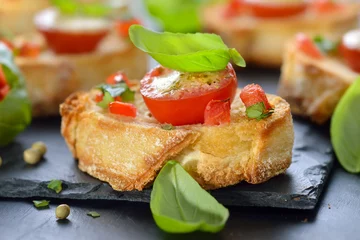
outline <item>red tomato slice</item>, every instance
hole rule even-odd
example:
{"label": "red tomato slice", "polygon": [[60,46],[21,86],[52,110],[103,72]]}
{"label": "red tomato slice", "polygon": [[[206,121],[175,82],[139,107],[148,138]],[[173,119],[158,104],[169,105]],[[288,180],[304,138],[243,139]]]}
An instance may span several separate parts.
{"label": "red tomato slice", "polygon": [[138,19],[134,18],[130,18],[132,19],[122,20],[120,20],[116,21],[115,26],[117,31],[119,35],[119,36],[124,37],[128,37],[129,35],[129,33],[128,32],[130,27],[135,24],[141,24],[141,23]]}
{"label": "red tomato slice", "polygon": [[262,0],[245,0],[245,2],[247,6],[250,10],[253,15],[257,17],[264,18],[288,17],[300,14],[306,11],[307,7],[308,7],[308,3],[304,2],[294,3],[269,3],[270,1],[266,2]]}
{"label": "red tomato slice", "polygon": [[224,15],[226,17],[233,17],[238,15],[243,10],[244,10],[246,5],[244,4],[243,0],[231,0],[227,6],[225,10]]}
{"label": "red tomato slice", "polygon": [[24,43],[23,46],[20,47],[19,52],[19,56],[26,57],[37,57],[40,53],[41,49],[40,48],[37,44],[29,43]]}
{"label": "red tomato slice", "polygon": [[211,100],[218,100],[229,99],[231,103],[236,93],[237,85],[237,81],[235,72],[230,62],[225,69],[217,72],[195,73],[182,73],[159,66],[148,73],[141,81],[140,91],[149,110],[156,119],[161,123],[168,123],[174,125],[180,125],[204,123],[204,112],[207,105]]}
{"label": "red tomato slice", "polygon": [[296,36],[296,42],[297,48],[309,56],[316,59],[321,59],[323,58],[323,54],[321,52],[317,47],[313,41],[308,36],[303,33],[298,33]]}
{"label": "red tomato slice", "polygon": [[270,110],[273,108],[269,102],[265,93],[263,89],[259,85],[255,84],[249,84],[243,88],[240,94],[240,97],[246,108],[261,102],[263,102],[265,106],[266,110]]}
{"label": "red tomato slice", "polygon": [[49,30],[39,29],[45,38],[49,46],[55,53],[60,54],[75,54],[86,53],[94,51],[101,40],[107,35],[109,31],[105,30],[101,31],[84,33],[79,32],[64,32],[56,30]]}
{"label": "red tomato slice", "polygon": [[118,101],[114,101],[109,104],[109,109],[110,113],[115,114],[131,117],[136,117],[137,111],[136,107],[133,104],[120,102]]}
{"label": "red tomato slice", "polygon": [[315,11],[319,13],[327,13],[342,10],[344,6],[341,4],[337,3],[333,0],[316,0],[312,3]]}
{"label": "red tomato slice", "polygon": [[98,93],[97,95],[96,93],[95,100],[94,98],[95,102],[97,102],[97,103],[102,101],[104,96],[102,93]]}
{"label": "red tomato slice", "polygon": [[6,96],[10,90],[10,86],[8,85],[3,86],[5,87],[0,88],[0,101],[2,101]]}
{"label": "red tomato slice", "polygon": [[7,85],[8,85],[6,79],[6,78],[1,65],[0,66],[0,88],[2,88]]}
{"label": "red tomato slice", "polygon": [[351,49],[345,46],[346,45],[342,43],[340,46],[340,52],[348,66],[355,71],[360,73],[360,50],[358,49]]}
{"label": "red tomato slice", "polygon": [[106,81],[107,84],[116,84],[121,82],[125,82],[128,87],[134,86],[135,84],[130,82],[130,81],[125,73],[120,71],[121,72],[118,72],[109,76]]}
{"label": "red tomato slice", "polygon": [[207,125],[218,125],[223,124],[230,123],[231,118],[230,117],[230,99],[226,99],[228,100],[211,100],[207,105],[205,109],[204,116],[204,124]]}

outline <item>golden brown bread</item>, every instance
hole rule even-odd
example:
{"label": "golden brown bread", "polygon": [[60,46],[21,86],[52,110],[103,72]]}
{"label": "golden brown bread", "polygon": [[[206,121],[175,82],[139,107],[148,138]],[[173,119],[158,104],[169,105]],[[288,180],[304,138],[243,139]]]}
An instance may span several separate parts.
{"label": "golden brown bread", "polygon": [[290,42],[286,48],[284,56],[284,61],[279,85],[278,94],[290,103],[292,112],[297,115],[307,117],[316,123],[321,124],[329,120],[338,102],[346,90],[356,78],[358,74],[350,69],[340,58],[332,57],[326,57],[322,60],[313,59],[296,48],[294,42]]}
{"label": "golden brown bread", "polygon": [[[17,57],[15,60],[24,75],[26,80],[28,93],[33,106],[33,116],[58,115],[59,105],[74,91],[90,89],[93,86],[104,82],[109,75],[121,70],[125,72],[129,78],[136,79],[143,77],[147,69],[147,58],[146,54],[136,48],[126,39],[121,39],[113,33],[103,40],[95,52],[91,53],[71,55],[56,55],[49,50],[42,52],[39,58],[31,58]],[[43,45],[43,39],[38,35],[32,35],[31,38]]]}
{"label": "golden brown bread", "polygon": [[348,3],[341,13],[336,12],[319,16],[315,16],[313,12],[309,11],[306,13],[295,17],[270,19],[261,19],[248,16],[241,16],[229,18],[224,18],[224,13],[226,8],[226,4],[217,4],[209,6],[204,9],[202,18],[203,24],[208,31],[221,35],[225,43],[230,47],[234,47],[239,51],[246,61],[261,65],[272,67],[281,67],[283,51],[286,42],[294,36],[298,32],[303,32],[312,35],[319,34],[333,40],[339,40],[345,32],[358,27],[358,14],[360,7],[360,3]]}
{"label": "golden brown bread", "polygon": [[201,124],[181,126],[177,127],[173,130],[164,130],[156,120],[151,117],[139,93],[135,97],[135,104],[138,110],[137,118],[131,118],[110,114],[98,107],[92,99],[95,93],[78,92],[71,95],[60,107],[62,118],[61,131],[73,156],[79,160],[79,169],[103,181],[109,182],[114,189],[120,191],[141,190],[153,181],[161,167],[170,159],[179,161],[186,170],[206,189],[213,189],[228,186],[244,181],[255,184],[263,182],[285,171],[291,163],[292,149],[294,138],[292,119],[289,105],[280,97],[269,95],[270,101],[275,107],[275,113],[270,117],[260,121],[248,119],[245,115],[245,108],[238,96],[233,102],[231,113],[231,123],[218,126],[206,126]]}

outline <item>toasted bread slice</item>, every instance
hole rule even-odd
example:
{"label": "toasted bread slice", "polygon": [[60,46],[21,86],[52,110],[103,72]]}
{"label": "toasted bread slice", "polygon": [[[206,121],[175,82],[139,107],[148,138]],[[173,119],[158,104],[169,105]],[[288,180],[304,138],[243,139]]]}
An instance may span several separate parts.
{"label": "toasted bread slice", "polygon": [[[33,106],[33,116],[58,115],[59,106],[72,92],[89,89],[93,86],[103,82],[109,75],[121,70],[125,72],[129,78],[136,79],[143,77],[147,70],[147,58],[146,54],[136,48],[126,39],[121,39],[113,33],[103,40],[95,52],[91,53],[70,55],[56,55],[49,50],[45,50],[38,58],[31,58],[17,57],[15,61],[23,73],[26,79],[28,93]],[[31,39],[35,39],[41,45],[43,45],[43,38],[36,34],[31,36]]]}
{"label": "toasted bread slice", "polygon": [[358,24],[358,15],[360,7],[359,3],[353,4],[347,3],[341,13],[337,12],[322,15],[318,16],[310,10],[303,14],[297,16],[285,18],[261,19],[246,15],[235,17],[224,17],[227,4],[218,4],[212,5],[204,9],[202,18],[203,24],[208,31],[221,35],[227,45],[236,48],[242,55],[246,61],[269,67],[281,67],[283,51],[286,42],[294,36],[298,32],[303,32],[312,35],[319,34],[333,40],[340,40],[343,34],[350,30],[355,28]]}
{"label": "toasted bread slice", "polygon": [[338,102],[346,90],[355,80],[358,74],[350,69],[340,58],[332,57],[326,57],[322,60],[315,59],[308,56],[296,48],[294,42],[290,42],[286,47],[279,86],[278,93],[290,103],[292,112],[297,115],[307,117],[316,123],[321,124],[329,120]]}
{"label": "toasted bread slice", "polygon": [[79,160],[79,169],[101,180],[109,183],[116,190],[120,191],[141,190],[153,181],[161,167],[169,160],[176,160],[206,189],[214,189],[236,184],[243,181],[255,184],[261,183],[285,171],[291,163],[292,149],[294,138],[292,119],[288,103],[280,97],[269,95],[269,100],[275,107],[275,112],[268,118],[259,121],[249,119],[245,114],[245,107],[238,96],[232,104],[231,117],[231,123],[218,126],[207,126],[200,124],[180,126],[172,130],[164,130],[161,126],[150,114],[139,92],[135,96],[135,104],[138,110],[138,115],[135,119],[112,114],[98,107],[93,101],[96,91],[90,93],[80,92],[72,94],[60,107],[62,118],[62,124],[61,131],[73,156]]}

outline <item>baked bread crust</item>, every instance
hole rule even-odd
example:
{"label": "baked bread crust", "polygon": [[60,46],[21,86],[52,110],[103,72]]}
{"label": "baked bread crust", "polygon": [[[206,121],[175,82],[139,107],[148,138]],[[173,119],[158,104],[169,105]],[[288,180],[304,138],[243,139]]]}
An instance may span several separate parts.
{"label": "baked bread crust", "polygon": [[301,15],[284,19],[280,18],[276,19],[260,19],[249,16],[242,16],[230,18],[222,17],[227,6],[224,4],[216,4],[205,8],[203,12],[202,20],[206,30],[221,35],[227,45],[236,48],[242,55],[247,62],[250,62],[268,67],[277,67],[281,66],[284,47],[287,41],[293,37],[298,32],[303,32],[310,35],[319,34],[333,40],[339,40],[345,32],[358,27],[358,14],[360,7],[360,3],[348,3],[341,14],[337,13],[314,17],[312,12]]}
{"label": "baked bread crust", "polygon": [[275,107],[275,113],[270,117],[260,121],[248,119],[245,115],[245,108],[239,98],[235,99],[232,105],[231,124],[216,126],[207,126],[199,124],[176,127],[174,130],[164,130],[154,118],[149,117],[149,113],[140,94],[136,94],[135,101],[138,111],[138,115],[135,119],[109,114],[95,105],[93,98],[95,93],[78,92],[71,95],[60,107],[62,118],[61,131],[72,154],[79,162],[79,168],[90,175],[108,183],[116,190],[120,191],[141,190],[153,181],[161,167],[169,160],[176,160],[206,189],[214,189],[236,184],[243,181],[255,184],[261,183],[285,171],[291,163],[292,149],[294,138],[292,119],[289,105],[280,97],[269,95],[269,100]]}
{"label": "baked bread crust", "polygon": [[[58,115],[59,106],[72,92],[89,89],[93,86],[104,82],[109,75],[117,71],[122,70],[132,79],[139,79],[143,77],[147,70],[147,58],[146,54],[136,48],[125,39],[121,39],[113,33],[103,40],[96,51],[92,53],[69,55],[55,55],[50,50],[43,51],[39,58],[31,58],[17,57],[15,61],[24,75],[26,80],[28,93],[33,107],[33,116],[39,116]],[[38,35],[30,36],[42,45],[42,38]]]}
{"label": "baked bread crust", "polygon": [[322,60],[313,59],[296,48],[294,42],[288,42],[284,56],[284,61],[278,89],[278,94],[290,103],[292,112],[297,115],[306,117],[319,124],[323,124],[331,118],[337,104],[346,90],[353,82],[357,78],[358,74],[350,69],[341,59],[333,57],[326,57]]}

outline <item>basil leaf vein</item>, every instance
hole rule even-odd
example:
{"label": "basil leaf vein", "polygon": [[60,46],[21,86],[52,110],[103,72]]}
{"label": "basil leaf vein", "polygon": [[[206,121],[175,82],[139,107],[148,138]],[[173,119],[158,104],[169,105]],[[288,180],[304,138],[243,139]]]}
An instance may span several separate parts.
{"label": "basil leaf vein", "polygon": [[213,34],[199,33],[192,34],[174,33],[165,32],[163,33],[154,32],[139,25],[131,25],[129,32],[130,38],[136,47],[147,53],[162,65],[168,68],[184,72],[196,72],[217,71],[225,69],[231,58],[233,58],[234,62],[241,67],[245,67],[245,61],[235,49],[229,49],[218,35]]}
{"label": "basil leaf vein", "polygon": [[336,108],[331,121],[331,125],[330,129],[331,135],[331,139],[335,152],[340,163],[344,169],[351,173],[360,173],[360,149],[359,145],[360,139],[360,109],[359,105],[360,99],[360,78],[358,78],[348,89],[341,99]]}
{"label": "basil leaf vein", "polygon": [[198,184],[176,161],[169,161],[161,170],[155,181],[151,195],[150,207],[156,224],[164,231],[174,233],[185,233],[199,230],[209,232],[218,232],[223,228],[229,216],[229,211]]}

